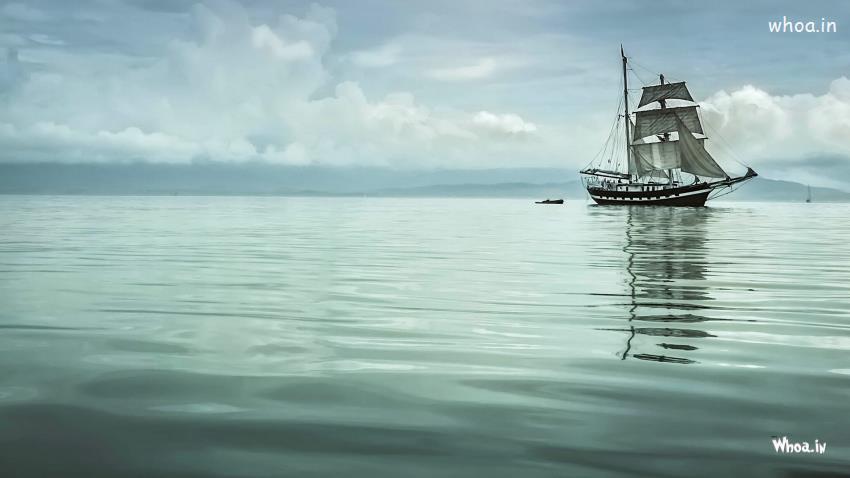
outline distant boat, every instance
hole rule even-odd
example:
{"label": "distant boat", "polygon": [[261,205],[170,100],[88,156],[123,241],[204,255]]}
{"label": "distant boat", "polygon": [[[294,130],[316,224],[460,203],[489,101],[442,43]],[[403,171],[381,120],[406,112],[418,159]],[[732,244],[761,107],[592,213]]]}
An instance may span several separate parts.
{"label": "distant boat", "polygon": [[812,198],[810,185],[807,185],[807,196],[806,203],[810,203],[812,202]]}
{"label": "distant boat", "polygon": [[547,199],[546,200],[540,201],[536,201],[535,204],[563,204],[565,200],[561,199],[557,199],[553,200]]}
{"label": "distant boat", "polygon": [[[712,193],[756,177],[757,173],[749,166],[745,175],[731,178],[706,150],[704,144],[707,139],[695,103],[684,82],[665,83],[664,75],[659,75],[660,84],[644,87],[633,122],[629,111],[628,82],[628,60],[621,47],[623,78],[623,97],[620,108],[625,114],[619,114],[598,160],[591,161],[591,166],[580,172],[589,195],[597,204],[683,206],[703,206],[707,200],[720,195]],[[667,107],[667,100],[684,100],[692,105]],[[625,134],[625,148],[618,147],[620,134],[619,129]],[[657,108],[639,109],[657,103]],[[614,157],[625,149],[625,157]]]}

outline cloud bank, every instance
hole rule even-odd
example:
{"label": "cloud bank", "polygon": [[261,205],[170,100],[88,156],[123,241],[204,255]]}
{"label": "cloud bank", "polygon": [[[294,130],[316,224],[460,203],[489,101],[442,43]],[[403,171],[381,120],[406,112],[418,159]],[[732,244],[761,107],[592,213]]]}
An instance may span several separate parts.
{"label": "cloud bank", "polygon": [[[159,162],[189,162],[195,160],[235,161],[258,160],[286,164],[418,166],[473,166],[482,156],[490,159],[480,166],[492,167],[494,162],[516,163],[516,158],[531,156],[538,127],[516,114],[451,110],[437,112],[418,102],[410,92],[396,92],[371,100],[356,81],[340,81],[328,94],[320,94],[332,80],[324,62],[338,29],[334,10],[314,5],[302,16],[283,15],[270,23],[256,22],[240,4],[225,3],[214,9],[197,4],[192,11],[193,32],[191,38],[172,41],[161,57],[133,67],[107,64],[94,71],[79,67],[60,73],[35,74],[25,79],[16,56],[10,54],[0,79],[8,97],[2,106],[5,120],[0,120],[0,140],[4,145],[0,160],[83,161],[143,160]],[[390,64],[401,53],[393,47],[373,52],[361,52],[352,58],[368,68]],[[39,12],[15,6],[10,12],[35,19]]]}
{"label": "cloud bank", "polygon": [[[191,2],[149,1],[81,2],[73,5],[55,0],[8,3],[0,8],[0,46],[7,48],[0,65],[0,161],[50,161],[83,162],[140,161],[177,163],[263,161],[275,164],[385,166],[405,168],[583,167],[603,145],[614,116],[618,91],[620,29],[598,29],[600,7],[559,2],[495,2],[486,10],[475,2],[452,2],[452,6],[394,2],[376,3],[385,16],[378,21],[350,2],[337,2],[334,9],[317,6],[286,6],[296,13],[280,15],[274,2],[240,3],[212,0],[191,7]],[[725,65],[729,46],[711,44],[705,55],[693,56],[683,44],[679,58],[652,59],[657,42],[669,46],[664,30],[636,37],[633,51],[640,62],[674,68],[704,94],[701,109],[716,157],[727,167],[735,158],[760,170],[805,168],[807,158],[830,158],[832,166],[850,157],[850,81],[839,71],[822,67],[808,75],[780,75],[785,63],[747,58],[733,37],[738,65]],[[841,36],[787,40],[780,51],[839,48]],[[621,10],[605,10],[609,21],[630,21],[646,12],[623,3]],[[740,76],[749,78],[750,86],[729,88]],[[784,40],[775,36],[760,41],[776,47]],[[827,64],[842,63],[834,51]],[[756,64],[762,76],[746,71]]]}
{"label": "cloud bank", "polygon": [[842,77],[831,82],[828,91],[822,95],[802,94],[787,96],[774,96],[750,84],[730,92],[722,91],[715,93],[701,103],[703,117],[711,128],[708,133],[719,132],[719,140],[727,144],[740,156],[762,160],[796,161],[803,157],[821,155],[850,155],[850,79]]}

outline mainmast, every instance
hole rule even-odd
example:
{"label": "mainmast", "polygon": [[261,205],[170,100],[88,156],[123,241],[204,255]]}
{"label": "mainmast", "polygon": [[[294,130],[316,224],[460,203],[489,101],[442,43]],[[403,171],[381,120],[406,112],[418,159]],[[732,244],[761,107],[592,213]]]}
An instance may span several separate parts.
{"label": "mainmast", "polygon": [[[668,178],[670,184],[673,184],[674,180],[673,170],[672,168],[667,170]],[[669,141],[670,136],[670,132],[665,132],[659,139],[664,142]],[[667,106],[666,105],[666,100],[664,99],[659,100],[661,110],[665,110]],[[665,82],[664,74],[660,74],[660,85],[664,86]]]}
{"label": "mainmast", "polygon": [[624,116],[626,144],[626,149],[628,169],[628,173],[630,177],[630,180],[635,179],[631,177],[635,169],[632,164],[630,151],[631,147],[630,130],[630,118],[628,96],[627,67],[627,60],[621,43],[621,53],[623,69],[624,103],[624,110],[625,116]]}

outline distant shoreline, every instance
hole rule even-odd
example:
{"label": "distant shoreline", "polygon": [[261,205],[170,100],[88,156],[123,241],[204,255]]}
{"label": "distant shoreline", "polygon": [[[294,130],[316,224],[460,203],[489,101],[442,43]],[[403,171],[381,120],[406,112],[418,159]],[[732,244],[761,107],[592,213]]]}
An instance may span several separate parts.
{"label": "distant shoreline", "polygon": [[[408,170],[381,168],[306,166],[302,167],[261,164],[208,164],[166,165],[143,163],[109,164],[15,163],[0,163],[0,194],[6,195],[127,196],[212,196],[361,197],[510,198],[529,199],[562,198],[569,201],[587,199],[587,194],[575,171],[564,169],[528,168],[473,170]],[[734,201],[804,202],[807,196],[807,185],[795,182],[769,179],[762,176],[747,183],[719,200]],[[813,203],[850,202],[850,192],[829,188],[812,186]]]}
{"label": "distant shoreline", "polygon": [[[285,198],[348,199],[444,199],[507,200],[536,201],[547,198],[542,196],[469,195],[450,195],[400,194],[396,195],[386,194],[323,193],[191,193],[170,194],[164,193],[101,193],[67,192],[62,193],[46,192],[31,192],[27,193],[7,192],[0,192],[0,196],[11,197],[29,196],[34,197],[119,197],[159,198],[176,197],[190,198],[194,197],[247,198]],[[804,200],[753,198],[736,198],[732,195],[720,198],[708,203],[762,203],[806,204]],[[813,200],[811,204],[850,204],[850,199],[826,199],[818,201]],[[592,203],[589,199],[554,195],[550,195],[549,198],[563,198],[567,204],[583,202]]]}

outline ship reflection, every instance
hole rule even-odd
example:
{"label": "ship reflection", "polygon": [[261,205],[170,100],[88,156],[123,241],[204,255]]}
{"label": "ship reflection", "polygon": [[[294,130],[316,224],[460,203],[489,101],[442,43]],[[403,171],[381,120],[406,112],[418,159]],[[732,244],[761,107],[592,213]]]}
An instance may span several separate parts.
{"label": "ship reflection", "polygon": [[618,353],[622,360],[629,358],[666,363],[691,364],[698,362],[688,353],[698,350],[699,341],[716,336],[698,327],[701,323],[714,320],[699,313],[710,308],[711,297],[706,286],[706,272],[709,266],[706,232],[714,211],[706,208],[676,208],[628,207],[626,214],[625,244],[623,250],[625,257],[627,308],[628,328],[608,329],[628,333],[623,352]]}

